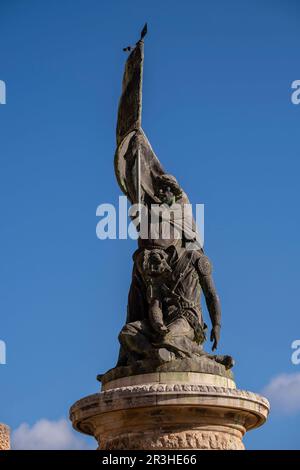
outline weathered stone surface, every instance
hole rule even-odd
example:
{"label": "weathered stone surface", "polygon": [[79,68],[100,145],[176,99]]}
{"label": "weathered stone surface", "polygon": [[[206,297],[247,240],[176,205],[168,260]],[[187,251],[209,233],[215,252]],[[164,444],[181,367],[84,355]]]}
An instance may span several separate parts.
{"label": "weathered stone surface", "polygon": [[237,432],[235,436],[234,432],[230,435],[223,432],[199,431],[188,431],[168,432],[164,433],[158,432],[148,433],[150,432],[140,433],[133,433],[121,435],[116,438],[108,439],[103,446],[99,445],[99,450],[141,450],[169,450],[173,449],[214,450],[244,450],[244,446],[241,440],[241,433]]}
{"label": "weathered stone surface", "polygon": [[[100,449],[227,449],[235,450],[244,448],[242,438],[246,431],[261,426],[266,420],[269,410],[269,404],[266,399],[254,393],[233,388],[205,384],[200,382],[207,381],[207,376],[201,378],[202,374],[194,374],[189,377],[189,382],[174,382],[174,374],[168,379],[166,372],[162,377],[163,382],[145,383],[111,388],[82,399],[75,403],[70,410],[70,418],[76,430],[94,436],[98,442]],[[217,382],[222,381],[222,377],[218,376],[210,380]],[[152,379],[153,375],[149,374],[145,381]]]}
{"label": "weathered stone surface", "polygon": [[7,425],[0,423],[0,450],[9,450],[10,448],[10,429]]}
{"label": "weathered stone surface", "polygon": [[134,376],[138,374],[170,372],[186,372],[186,371],[198,373],[204,373],[218,375],[233,380],[233,374],[231,370],[227,369],[221,364],[205,356],[197,358],[195,356],[193,359],[189,358],[177,359],[171,361],[163,364],[158,364],[152,361],[137,361],[134,365],[130,366],[116,367],[111,369],[104,374],[98,376],[98,380],[104,385],[108,382],[114,380],[124,377]]}

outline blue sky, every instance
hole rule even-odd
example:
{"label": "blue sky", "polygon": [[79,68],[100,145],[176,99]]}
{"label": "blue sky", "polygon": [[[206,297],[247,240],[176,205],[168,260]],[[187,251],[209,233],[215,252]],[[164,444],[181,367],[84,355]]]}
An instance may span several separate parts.
{"label": "blue sky", "polygon": [[[69,406],[80,397],[97,391],[96,375],[114,366],[118,351],[117,335],[124,321],[131,270],[131,256],[136,244],[131,240],[99,241],[96,236],[96,207],[103,202],[116,204],[120,193],[113,171],[116,115],[125,58],[122,48],[135,41],[145,21],[150,25],[145,48],[143,127],[166,170],[177,176],[192,202],[205,204],[205,250],[214,263],[215,279],[222,302],[223,328],[219,352],[236,357],[235,376],[239,387],[258,392],[266,389],[275,395],[273,412],[267,424],[245,437],[247,448],[299,448],[300,387],[299,382],[300,367],[291,363],[291,341],[300,338],[298,286],[300,272],[299,221],[299,142],[300,106],[291,104],[291,83],[299,78],[300,5],[296,0],[162,1],[42,0],[0,0],[0,77],[7,85],[7,105],[0,105],[0,203],[1,219],[0,242],[0,337],[7,345],[7,365],[0,365],[1,408],[0,420],[15,429],[25,422],[30,428],[41,419],[55,422],[67,416]],[[277,378],[283,374],[288,380],[276,385]],[[295,400],[287,411],[283,401]]]}

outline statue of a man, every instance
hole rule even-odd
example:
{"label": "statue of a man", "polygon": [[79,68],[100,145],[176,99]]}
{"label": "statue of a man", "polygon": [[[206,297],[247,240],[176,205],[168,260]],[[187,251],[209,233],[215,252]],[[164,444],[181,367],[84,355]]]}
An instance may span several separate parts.
{"label": "statue of a man", "polygon": [[[206,338],[206,328],[201,309],[200,296],[203,291],[212,325],[210,338],[213,343],[212,350],[216,349],[220,338],[221,316],[220,303],[212,278],[210,261],[203,252],[191,211],[186,212],[184,208],[189,207],[189,200],[174,176],[166,174],[162,167],[141,127],[142,74],[143,70],[143,40],[140,40],[130,54],[126,63],[123,81],[123,88],[119,106],[117,130],[117,149],[115,157],[115,169],[119,185],[132,204],[140,204],[138,229],[144,223],[142,205],[147,208],[147,236],[140,235],[138,241],[139,248],[133,255],[134,266],[128,301],[127,320],[119,335],[121,345],[118,366],[134,364],[138,361],[153,361],[159,364],[185,358],[200,360],[203,356],[222,364],[229,369],[234,363],[230,356],[209,355],[204,351],[202,346]],[[159,211],[153,236],[152,207]],[[169,231],[167,237],[161,233],[167,218]]]}

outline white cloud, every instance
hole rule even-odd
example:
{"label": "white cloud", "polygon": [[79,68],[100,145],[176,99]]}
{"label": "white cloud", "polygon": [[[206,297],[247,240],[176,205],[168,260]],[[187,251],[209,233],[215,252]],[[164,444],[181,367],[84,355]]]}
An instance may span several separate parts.
{"label": "white cloud", "polygon": [[281,374],[274,377],[266,387],[262,390],[262,394],[266,396],[269,400],[271,405],[271,409],[284,414],[294,414],[300,411],[300,373],[293,373],[289,374]]}
{"label": "white cloud", "polygon": [[46,419],[41,419],[31,426],[26,423],[22,423],[12,434],[12,448],[15,450],[83,450],[95,448],[97,445],[90,446],[81,438],[79,434],[72,430],[71,426],[65,418],[57,421],[50,421]]}

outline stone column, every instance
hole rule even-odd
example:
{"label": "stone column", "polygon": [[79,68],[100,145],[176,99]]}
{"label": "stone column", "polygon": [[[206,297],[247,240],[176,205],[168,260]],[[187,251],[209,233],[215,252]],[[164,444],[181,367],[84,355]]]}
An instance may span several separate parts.
{"label": "stone column", "polygon": [[260,426],[265,422],[269,412],[269,404],[266,399],[254,393],[237,389],[233,379],[218,375],[194,372],[155,372],[155,373],[135,375],[107,381],[102,377],[102,391],[79,400],[70,408],[70,418],[75,429],[81,432],[95,437],[101,450],[112,450],[116,449],[129,450],[166,450],[170,449],[177,450],[191,449],[198,450],[240,450],[245,448],[242,439],[246,432]]}
{"label": "stone column", "polygon": [[7,425],[0,423],[0,450],[10,450],[10,429]]}

